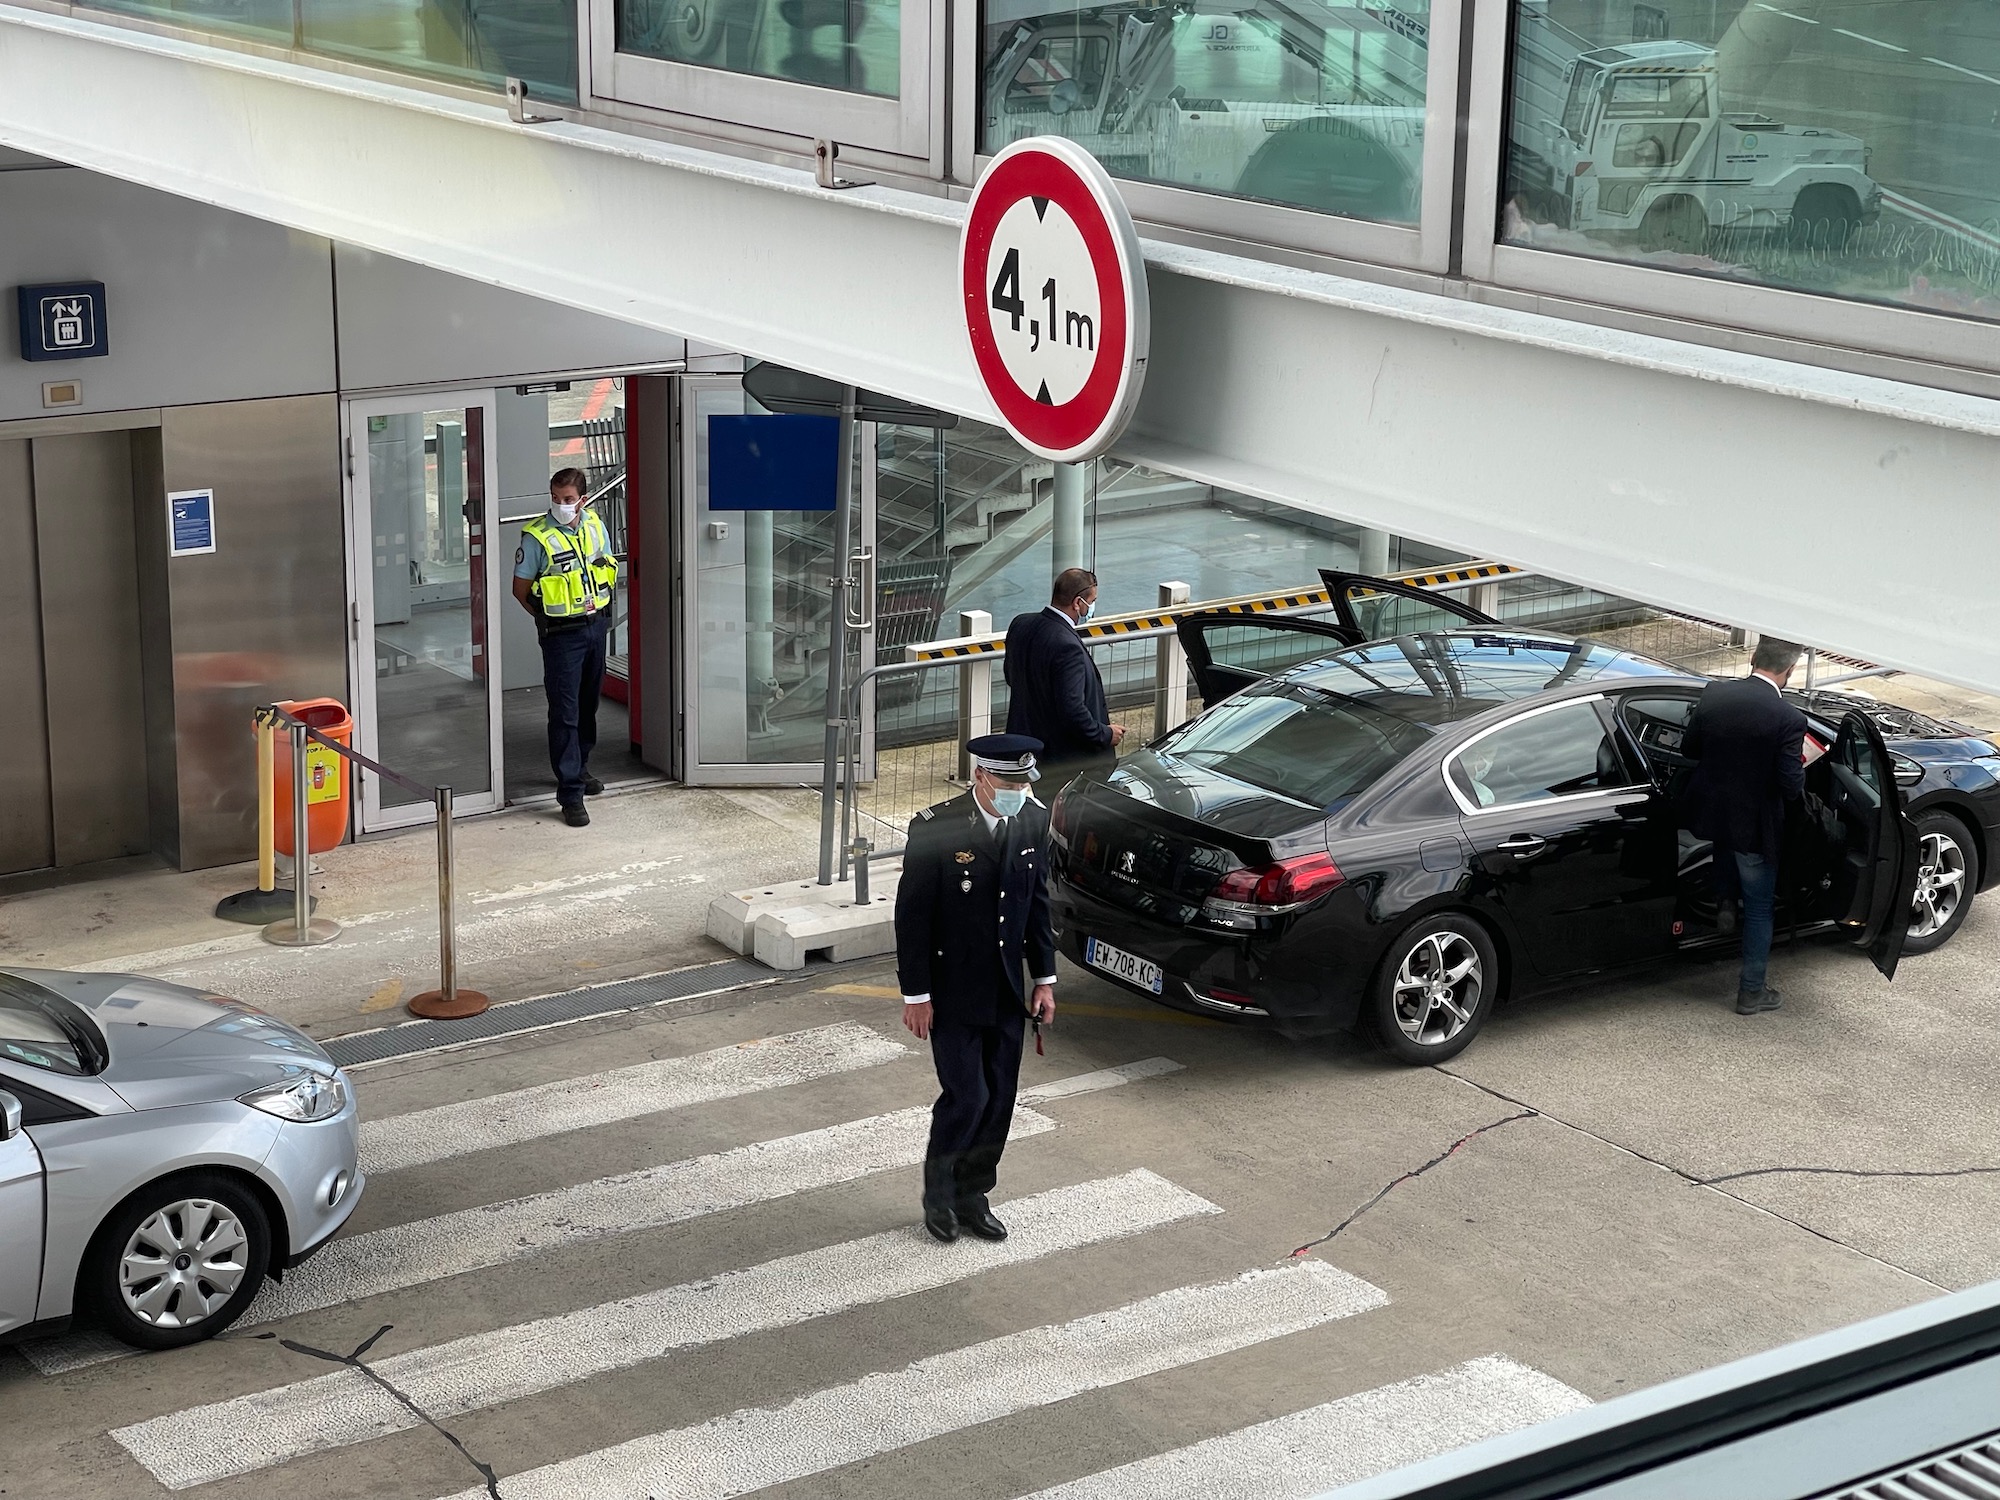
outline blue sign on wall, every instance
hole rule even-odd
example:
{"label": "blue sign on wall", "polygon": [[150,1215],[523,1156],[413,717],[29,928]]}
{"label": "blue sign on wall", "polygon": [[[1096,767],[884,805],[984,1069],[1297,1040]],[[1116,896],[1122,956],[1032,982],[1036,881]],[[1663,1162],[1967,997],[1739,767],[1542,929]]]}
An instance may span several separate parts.
{"label": "blue sign on wall", "polygon": [[215,552],[214,499],[212,490],[171,492],[167,497],[169,514],[169,554],[174,557]]}
{"label": "blue sign on wall", "polygon": [[838,418],[806,415],[709,416],[709,510],[773,510],[828,511],[835,509],[838,474]]}
{"label": "blue sign on wall", "polygon": [[102,356],[108,354],[105,285],[99,281],[17,287],[21,358],[37,362]]}

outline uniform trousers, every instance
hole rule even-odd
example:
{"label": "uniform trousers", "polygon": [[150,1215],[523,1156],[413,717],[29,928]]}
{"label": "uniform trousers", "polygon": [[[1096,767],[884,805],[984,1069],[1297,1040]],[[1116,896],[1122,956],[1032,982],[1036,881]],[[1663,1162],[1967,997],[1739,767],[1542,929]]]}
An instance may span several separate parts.
{"label": "uniform trousers", "polygon": [[[936,1020],[929,1038],[941,1092],[935,1104],[925,1164],[925,1208],[981,1207],[997,1180],[997,1168],[1007,1140],[1016,1098],[1026,1017],[1015,1010],[992,1025],[964,1025]],[[1003,993],[1000,1005],[1005,1012],[1011,1003]]]}
{"label": "uniform trousers", "polygon": [[541,636],[551,765],[557,779],[559,804],[566,806],[582,806],[588,761],[597,739],[596,717],[605,665],[606,617],[602,611],[579,626],[548,631]]}

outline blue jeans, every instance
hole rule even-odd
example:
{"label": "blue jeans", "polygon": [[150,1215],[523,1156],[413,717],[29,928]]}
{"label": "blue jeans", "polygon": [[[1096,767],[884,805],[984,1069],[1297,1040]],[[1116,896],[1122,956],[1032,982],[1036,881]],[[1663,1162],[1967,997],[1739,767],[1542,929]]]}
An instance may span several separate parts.
{"label": "blue jeans", "polygon": [[557,779],[559,803],[565,807],[583,805],[588,762],[596,741],[596,716],[605,664],[606,618],[601,614],[580,627],[550,632],[541,637],[551,765]]}
{"label": "blue jeans", "polygon": [[1768,958],[1774,931],[1773,907],[1777,880],[1777,866],[1756,854],[1737,852],[1732,857],[1735,889],[1741,896],[1741,989],[1752,992],[1761,991],[1765,987]]}

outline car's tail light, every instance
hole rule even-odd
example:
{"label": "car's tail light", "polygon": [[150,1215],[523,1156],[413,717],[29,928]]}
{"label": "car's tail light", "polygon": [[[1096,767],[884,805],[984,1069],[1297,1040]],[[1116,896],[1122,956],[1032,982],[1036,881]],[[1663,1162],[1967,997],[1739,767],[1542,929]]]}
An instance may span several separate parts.
{"label": "car's tail light", "polygon": [[1202,905],[1203,916],[1223,926],[1254,927],[1257,918],[1282,914],[1300,908],[1344,883],[1344,876],[1328,853],[1315,853],[1282,860],[1266,866],[1245,866],[1228,873],[1213,889]]}

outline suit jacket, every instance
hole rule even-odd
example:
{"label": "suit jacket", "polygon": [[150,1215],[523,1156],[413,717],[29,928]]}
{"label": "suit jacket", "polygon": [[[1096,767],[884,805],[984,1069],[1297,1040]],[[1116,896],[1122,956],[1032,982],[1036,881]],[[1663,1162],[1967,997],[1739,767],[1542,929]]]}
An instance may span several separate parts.
{"label": "suit jacket", "polygon": [[1006,732],[1031,736],[1042,743],[1041,763],[1046,767],[1105,759],[1114,755],[1105,693],[1099,671],[1072,624],[1049,609],[1015,617],[1008,628],[1003,671],[1011,693]]}
{"label": "suit jacket", "polygon": [[1769,681],[1749,678],[1710,683],[1701,694],[1682,751],[1697,762],[1688,785],[1685,813],[1690,829],[1723,851],[1756,854],[1775,864],[1781,855],[1787,804],[1803,797],[1802,741],[1807,722],[1801,710],[1784,700]]}
{"label": "suit jacket", "polygon": [[1007,824],[1005,850],[996,848],[971,792],[919,813],[911,822],[897,890],[895,915],[899,989],[904,996],[929,995],[937,1022],[987,1026],[1026,1012],[1023,959],[1036,976],[1054,976],[1056,952],[1048,887],[1048,814],[1041,804],[1031,799]]}

